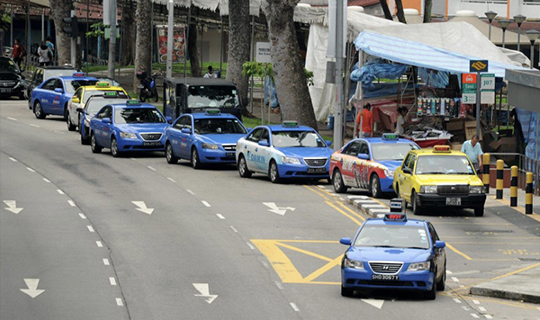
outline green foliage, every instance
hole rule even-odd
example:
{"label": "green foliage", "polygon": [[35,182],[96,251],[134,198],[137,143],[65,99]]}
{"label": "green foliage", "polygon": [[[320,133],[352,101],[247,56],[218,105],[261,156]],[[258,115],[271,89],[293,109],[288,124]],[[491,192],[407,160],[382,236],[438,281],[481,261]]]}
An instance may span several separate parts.
{"label": "green foliage", "polygon": [[90,27],[91,31],[87,32],[86,35],[88,37],[93,37],[98,38],[96,37],[104,36],[105,32],[105,28],[109,28],[109,26],[105,26],[102,22],[101,22],[90,25]]}
{"label": "green foliage", "polygon": [[[271,63],[266,64],[255,62],[245,62],[243,65],[242,75],[250,77],[252,76],[261,78],[264,77],[265,71],[265,64],[266,66],[266,75],[270,76],[271,79],[274,80],[274,75],[272,65]],[[309,85],[313,85],[313,72],[308,70],[304,67],[304,71],[308,84]]]}
{"label": "green foliage", "polygon": [[0,14],[0,28],[6,31],[9,30],[10,27],[11,19],[10,15],[4,12]]}

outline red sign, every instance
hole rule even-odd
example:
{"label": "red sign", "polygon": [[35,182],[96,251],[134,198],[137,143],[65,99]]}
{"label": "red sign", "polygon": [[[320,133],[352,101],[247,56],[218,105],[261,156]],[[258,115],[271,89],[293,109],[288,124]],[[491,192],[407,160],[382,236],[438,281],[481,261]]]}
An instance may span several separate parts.
{"label": "red sign", "polygon": [[[184,54],[185,28],[181,27],[175,27],[173,33],[173,53],[172,58],[173,62],[179,62],[183,60]],[[168,32],[168,28],[165,26],[157,29],[158,36],[157,37],[158,44],[159,62],[167,62],[167,54]]]}
{"label": "red sign", "polygon": [[472,84],[476,84],[477,82],[477,74],[475,73],[463,73],[462,76],[462,83]]}

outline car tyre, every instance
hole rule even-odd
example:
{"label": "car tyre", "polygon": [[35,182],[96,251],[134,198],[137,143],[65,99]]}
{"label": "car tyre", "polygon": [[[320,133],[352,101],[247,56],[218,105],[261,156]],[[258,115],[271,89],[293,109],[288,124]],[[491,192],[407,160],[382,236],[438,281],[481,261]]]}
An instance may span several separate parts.
{"label": "car tyre", "polygon": [[372,197],[376,198],[380,198],[382,194],[380,182],[380,180],[377,174],[373,174],[371,178],[370,185],[370,190]]}
{"label": "car tyre", "polygon": [[341,288],[341,296],[346,297],[352,297],[354,294],[354,290],[351,288],[347,288],[342,285]]}
{"label": "car tyre", "polygon": [[196,148],[194,148],[192,149],[191,158],[191,164],[194,169],[198,169],[202,168],[202,164],[200,163],[200,159]]}
{"label": "car tyre", "polygon": [[40,102],[38,101],[37,100],[34,106],[34,113],[36,118],[40,119],[44,119],[46,117],[45,113],[44,113]]}
{"label": "car tyre", "polygon": [[71,118],[68,113],[67,120],[67,125],[68,131],[75,131],[76,127],[75,124],[74,126],[71,120]]}
{"label": "car tyre", "polygon": [[348,188],[345,185],[342,176],[342,175],[338,168],[337,170],[335,170],[332,178],[332,182],[334,189],[336,193],[344,193],[346,192]]}
{"label": "car tyre", "polygon": [[100,153],[102,151],[102,147],[99,146],[96,140],[94,133],[92,131],[91,135],[90,142],[91,149],[93,153]]}
{"label": "car tyre", "polygon": [[436,299],[436,295],[437,285],[438,284],[434,283],[433,282],[432,289],[426,292],[425,293],[425,298],[429,300],[434,300]]}
{"label": "car tyre", "polygon": [[22,90],[19,94],[19,100],[26,100],[26,99],[25,95],[23,91]]}
{"label": "car tyre", "polygon": [[278,183],[282,180],[281,179],[279,175],[279,171],[276,163],[273,159],[270,163],[269,174],[270,181],[273,183]]}
{"label": "car tyre", "polygon": [[169,142],[167,142],[166,147],[166,151],[165,151],[167,163],[170,164],[175,164],[177,163],[179,159],[175,156],[173,151],[172,146]]}
{"label": "car tyre", "polygon": [[474,213],[476,217],[482,217],[484,214],[484,208],[483,206],[481,207],[474,208]]}
{"label": "car tyre", "polygon": [[422,210],[419,205],[418,202],[418,197],[415,191],[413,189],[411,197],[411,203],[413,214],[418,215],[422,215]]}
{"label": "car tyre", "polygon": [[113,136],[111,140],[111,152],[112,156],[116,158],[121,157],[122,154],[121,153],[118,148],[118,146],[117,139]]}
{"label": "car tyre", "polygon": [[238,169],[240,177],[245,178],[250,178],[252,175],[247,166],[247,163],[244,156],[240,154],[238,164]]}
{"label": "car tyre", "polygon": [[440,280],[436,283],[436,289],[439,291],[444,291],[445,287],[446,273],[446,267],[445,265],[443,272],[443,273]]}
{"label": "car tyre", "polygon": [[64,113],[63,117],[64,115],[64,119],[66,122],[69,116],[67,105],[65,106],[64,107]]}

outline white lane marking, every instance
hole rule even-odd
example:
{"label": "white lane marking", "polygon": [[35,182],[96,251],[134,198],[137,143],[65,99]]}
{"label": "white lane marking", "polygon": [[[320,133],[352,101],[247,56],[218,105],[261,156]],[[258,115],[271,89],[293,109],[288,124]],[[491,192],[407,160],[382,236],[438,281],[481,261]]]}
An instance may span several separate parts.
{"label": "white lane marking", "polygon": [[204,205],[207,207],[211,207],[211,205],[206,201],[203,200],[201,201],[203,204]]}
{"label": "white lane marking", "polygon": [[224,216],[220,214],[216,214],[218,218],[219,217],[221,219],[225,219],[225,217]]}
{"label": "white lane marking", "polygon": [[134,157],[130,158],[130,160],[136,161],[136,158],[132,158]]}
{"label": "white lane marking", "polygon": [[23,279],[28,289],[21,289],[19,290],[28,295],[32,298],[35,298],[45,291],[46,290],[41,289],[37,289],[40,279],[29,279],[25,278]]}
{"label": "white lane marking", "polygon": [[79,213],[79,215],[81,218],[82,219],[87,219],[85,215],[83,213]]}
{"label": "white lane marking", "polygon": [[342,197],[339,197],[339,200],[344,201],[346,200]]}
{"label": "white lane marking", "polygon": [[117,285],[116,281],[114,277],[109,277],[110,284],[113,286],[116,286]]}
{"label": "white lane marking", "polygon": [[451,279],[455,282],[459,282],[459,279],[456,277],[452,277]]}
{"label": "white lane marking", "polygon": [[300,311],[298,307],[297,308],[296,304],[291,302],[290,304],[294,311],[298,312]]}
{"label": "white lane marking", "polygon": [[283,287],[282,283],[278,282],[279,281],[275,281],[275,283],[278,288],[278,289],[283,290],[284,287]]}
{"label": "white lane marking", "polygon": [[69,200],[68,199],[68,203],[73,207],[74,207],[77,205],[73,202],[75,201]]}
{"label": "white lane marking", "polygon": [[167,179],[172,182],[175,183],[177,182],[173,179],[169,177]]}
{"label": "white lane marking", "polygon": [[446,270],[446,274],[451,274],[453,273],[449,270]]}
{"label": "white lane marking", "polygon": [[35,170],[29,167],[27,167],[27,170],[31,172],[37,172]]}
{"label": "white lane marking", "polygon": [[540,307],[538,307],[537,308],[540,312]]}
{"label": "white lane marking", "polygon": [[462,307],[465,311],[469,311],[470,309],[466,306],[462,306]]}
{"label": "white lane marking", "polygon": [[230,228],[236,233],[238,233],[238,231],[235,227],[231,225]]}
{"label": "white lane marking", "polygon": [[464,285],[460,285],[460,288],[464,288],[466,286]]}
{"label": "white lane marking", "polygon": [[144,201],[132,201],[133,204],[137,206],[136,210],[140,211],[149,215],[153,214],[154,208],[148,208],[145,203]]}
{"label": "white lane marking", "polygon": [[457,303],[462,303],[461,300],[457,299],[458,298],[453,298],[453,300]]}
{"label": "white lane marking", "polygon": [[251,250],[254,250],[255,248],[253,245],[248,242],[246,242],[248,246],[249,246]]}
{"label": "white lane marking", "polygon": [[118,306],[123,306],[123,302],[121,298],[116,298],[116,302]]}
{"label": "white lane marking", "polygon": [[487,311],[486,308],[482,307],[479,307],[479,310],[483,312],[486,312]]}
{"label": "white lane marking", "polygon": [[474,304],[479,305],[480,303],[480,301],[476,300],[472,300]]}
{"label": "white lane marking", "polygon": [[62,195],[66,194],[60,189],[57,189],[57,192]]}
{"label": "white lane marking", "polygon": [[263,265],[267,270],[269,267],[267,262],[263,260],[264,261],[261,261]]}
{"label": "white lane marking", "polygon": [[16,118],[8,117],[6,118],[13,121],[18,121]]}
{"label": "white lane marking", "polygon": [[56,133],[64,135],[64,132],[58,131],[53,131]]}
{"label": "white lane marking", "polygon": [[51,181],[45,178],[43,178],[44,181],[48,183],[51,183]]}
{"label": "white lane marking", "polygon": [[104,265],[108,265],[106,266],[110,265],[110,263],[108,259],[103,259],[103,261]]}
{"label": "white lane marking", "polygon": [[30,126],[38,128],[41,126],[34,124],[30,124]]}
{"label": "white lane marking", "polygon": [[149,167],[147,168],[153,171],[156,171],[156,169],[150,166],[146,166]]}
{"label": "white lane marking", "polygon": [[327,187],[324,185],[318,185],[319,188],[325,189]]}
{"label": "white lane marking", "polygon": [[185,190],[192,195],[196,194],[192,191],[188,189]]}
{"label": "white lane marking", "polygon": [[15,158],[11,157],[9,157],[10,160],[14,162],[18,162]]}
{"label": "white lane marking", "polygon": [[490,315],[488,314],[487,314],[483,316],[485,316],[485,318],[490,319],[494,318]]}
{"label": "white lane marking", "polygon": [[99,247],[103,247],[103,245],[101,241],[96,241],[97,246]]}
{"label": "white lane marking", "polygon": [[474,318],[480,318],[477,314],[473,313],[471,313],[471,316]]}
{"label": "white lane marking", "polygon": [[88,230],[91,232],[95,232],[95,231],[91,225],[87,225]]}

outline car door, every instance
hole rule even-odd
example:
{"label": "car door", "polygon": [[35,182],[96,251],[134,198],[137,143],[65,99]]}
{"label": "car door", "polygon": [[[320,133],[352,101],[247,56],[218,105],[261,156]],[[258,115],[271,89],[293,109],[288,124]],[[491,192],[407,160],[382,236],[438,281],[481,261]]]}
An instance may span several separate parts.
{"label": "car door", "polygon": [[81,96],[82,96],[83,88],[78,88],[74,94],[73,95],[71,99],[68,103],[69,113],[70,118],[71,116],[71,123],[79,125],[80,116],[78,111],[77,110],[78,107],[83,105],[79,103],[73,103],[73,98],[79,99],[80,102]]}
{"label": "car door", "polygon": [[[180,123],[181,127],[180,131],[177,132],[178,136],[179,146],[179,153],[180,157],[186,159],[190,159],[191,155],[191,147],[193,143],[193,130],[192,115],[183,115],[180,119]],[[182,132],[182,129],[188,129],[189,133]]]}
{"label": "car door", "polygon": [[182,143],[186,143],[183,140],[184,136],[182,136],[181,130],[185,127],[189,120],[187,115],[185,115],[179,118],[178,118],[176,122],[168,129],[168,138],[171,144],[174,154],[180,157],[184,157],[185,155],[182,149]]}
{"label": "car door", "polygon": [[[51,105],[52,109],[49,113],[57,115],[63,115],[64,113],[64,95],[65,89],[64,89],[62,80],[56,78],[54,84],[54,88],[51,92]],[[59,89],[59,91],[55,90]]]}
{"label": "car door", "polygon": [[433,259],[436,266],[437,272],[435,282],[437,278],[438,279],[444,275],[441,273],[445,272],[445,265],[446,257],[445,253],[444,248],[435,248],[435,245],[436,241],[440,240],[438,235],[432,223],[428,222],[427,223],[428,227],[433,247],[434,253],[434,259]]}
{"label": "car door", "polygon": [[346,186],[351,186],[356,187],[358,186],[355,178],[353,168],[358,158],[357,156],[360,149],[360,141],[353,141],[343,150],[340,161],[341,163],[341,168],[343,180]]}
{"label": "car door", "polygon": [[366,189],[369,188],[369,170],[371,155],[368,144],[364,141],[360,141],[359,149],[357,154],[363,154],[366,159],[360,159],[359,160],[357,156],[357,161],[355,161],[355,165],[353,165],[353,171],[355,180],[358,187]]}
{"label": "car door", "polygon": [[109,119],[112,121],[112,106],[106,106],[100,110],[91,121],[93,128],[95,137],[98,144],[104,147],[108,147],[110,143],[110,137],[111,125],[103,122],[104,119]]}
{"label": "car door", "polygon": [[245,156],[248,169],[259,172],[261,171],[261,166],[254,157],[259,146],[258,143],[260,141],[261,137],[264,132],[264,128],[256,128],[247,136],[244,142],[243,150],[242,151]]}
{"label": "car door", "polygon": [[[414,178],[414,166],[416,162],[417,156],[414,154],[410,154],[406,161],[402,164],[402,168],[401,173],[403,176],[399,186],[399,190],[402,197],[403,197],[409,201],[411,200],[412,191]],[[411,173],[402,172],[404,168],[408,168]]]}
{"label": "car door", "polygon": [[56,79],[49,79],[42,85],[40,89],[36,89],[36,90],[35,94],[37,101],[38,99],[42,106],[42,110],[47,114],[52,113],[51,111],[53,110],[52,102],[54,98],[54,94],[53,94],[55,86]]}

